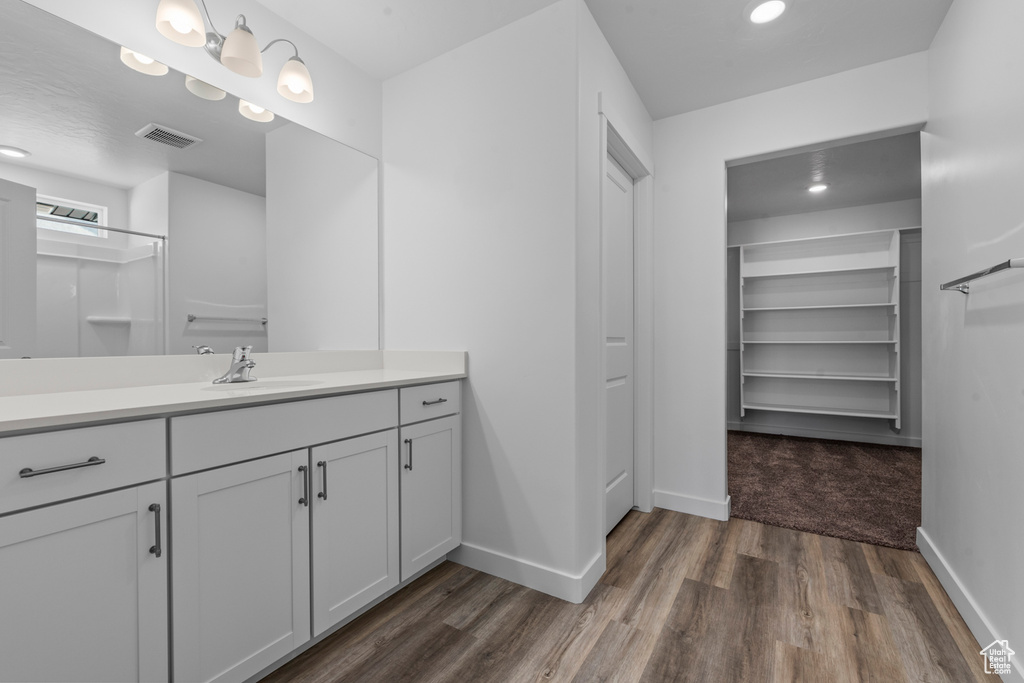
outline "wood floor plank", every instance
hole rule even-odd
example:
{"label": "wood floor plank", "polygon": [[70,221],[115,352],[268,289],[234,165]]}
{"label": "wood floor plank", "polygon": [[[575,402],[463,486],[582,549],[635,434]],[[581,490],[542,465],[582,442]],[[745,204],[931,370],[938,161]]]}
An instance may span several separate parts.
{"label": "wood floor plank", "polygon": [[870,571],[874,574],[884,575],[910,581],[921,581],[912,558],[921,556],[917,553],[863,543],[859,543],[861,549],[865,556]]}
{"label": "wood floor plank", "polygon": [[974,672],[976,683],[991,682],[992,676],[984,674],[984,657],[980,654],[981,646],[970,631],[959,612],[941,585],[930,567],[920,554],[915,554],[913,558],[920,579],[944,623],[947,629],[953,637],[961,654]]}
{"label": "wood floor plank", "polygon": [[725,653],[728,637],[725,633],[722,615],[727,606],[728,591],[686,578],[679,590],[670,616],[660,634],[640,679],[644,683],[697,683],[713,680],[708,677]]}
{"label": "wood floor plank", "polygon": [[[626,592],[618,587],[598,583],[580,606],[573,627],[554,643],[545,661],[539,680],[553,682],[565,682],[573,680],[601,637],[613,614],[618,613],[625,598]],[[641,656],[637,649],[631,653],[631,659]]]}
{"label": "wood floor plank", "polygon": [[849,656],[844,660],[840,660],[849,674],[848,679],[854,682],[875,683],[903,683],[907,680],[900,655],[892,640],[886,617],[852,608],[841,607],[839,613],[842,619],[838,626],[837,633],[844,640],[837,646],[845,648],[843,653]]}
{"label": "wood floor plank", "polygon": [[793,646],[823,653],[827,652],[829,645],[827,612],[834,609],[828,597],[822,553],[818,536],[776,527],[766,527],[761,536],[761,551],[779,565],[779,639]]}
{"label": "wood floor plank", "polygon": [[836,683],[836,672],[831,666],[830,660],[821,653],[798,647],[776,640],[775,647],[774,662],[771,681],[775,683]]}
{"label": "wood floor plank", "polygon": [[881,615],[883,610],[879,596],[864,554],[859,544],[855,542],[827,537],[819,537],[824,562],[825,578],[828,590],[829,599],[838,604]]}
{"label": "wood floor plank", "polygon": [[618,683],[628,683],[640,680],[648,659],[657,639],[657,634],[652,634],[615,621],[610,621],[605,626],[599,638],[573,679],[573,683],[601,683],[612,681]]}
{"label": "wood floor plank", "polygon": [[634,537],[622,542],[616,556],[610,558],[607,562],[606,570],[599,582],[609,585],[625,588],[631,587],[649,562],[654,551],[663,538],[667,528],[673,522],[674,516],[655,510],[643,524],[638,526]]}
{"label": "wood floor plank", "polygon": [[894,642],[901,657],[908,679],[915,681],[947,681],[951,683],[961,683],[974,679],[975,673],[970,664],[964,659],[924,586],[920,583],[883,576],[876,576],[876,582],[884,603],[886,616]]}
{"label": "wood floor plank", "polygon": [[703,532],[702,526],[693,517],[672,517],[658,545],[654,549],[642,573],[636,576],[618,614],[614,615],[613,619],[649,633],[658,633],[667,619],[678,591],[692,563],[700,560],[695,556],[687,556],[686,549],[694,545],[694,539]]}

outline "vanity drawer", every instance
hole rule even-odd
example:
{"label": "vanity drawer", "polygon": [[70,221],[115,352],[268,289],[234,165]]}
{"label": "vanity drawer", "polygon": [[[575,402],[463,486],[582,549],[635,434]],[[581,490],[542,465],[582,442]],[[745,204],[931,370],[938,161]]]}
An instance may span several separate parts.
{"label": "vanity drawer", "polygon": [[228,410],[171,418],[171,474],[175,476],[311,446],[395,427],[398,423],[398,404],[397,389],[386,390]]}
{"label": "vanity drawer", "polygon": [[0,514],[166,477],[165,424],[163,420],[147,420],[138,422],[99,426],[4,438],[0,439]]}
{"label": "vanity drawer", "polygon": [[403,425],[458,413],[460,412],[460,381],[455,381],[417,386],[400,389],[400,411],[401,421]]}

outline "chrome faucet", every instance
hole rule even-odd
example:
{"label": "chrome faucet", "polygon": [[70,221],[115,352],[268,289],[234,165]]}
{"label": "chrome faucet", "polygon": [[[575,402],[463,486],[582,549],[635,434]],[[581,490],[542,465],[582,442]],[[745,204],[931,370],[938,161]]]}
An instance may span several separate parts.
{"label": "chrome faucet", "polygon": [[245,382],[255,381],[258,379],[249,375],[251,369],[255,367],[255,362],[250,357],[252,345],[243,347],[236,347],[232,355],[232,360],[228,371],[222,376],[213,380],[214,384]]}
{"label": "chrome faucet", "polygon": [[210,346],[206,345],[193,345],[192,348],[195,349],[198,355],[209,355],[214,354],[214,350]]}

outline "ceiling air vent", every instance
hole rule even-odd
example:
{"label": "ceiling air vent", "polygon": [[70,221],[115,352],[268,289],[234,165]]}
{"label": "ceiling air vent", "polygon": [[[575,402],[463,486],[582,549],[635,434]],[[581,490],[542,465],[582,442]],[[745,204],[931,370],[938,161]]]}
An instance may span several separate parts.
{"label": "ceiling air vent", "polygon": [[135,133],[136,136],[162,144],[181,149],[186,149],[202,142],[202,140],[198,138],[162,125],[151,123]]}

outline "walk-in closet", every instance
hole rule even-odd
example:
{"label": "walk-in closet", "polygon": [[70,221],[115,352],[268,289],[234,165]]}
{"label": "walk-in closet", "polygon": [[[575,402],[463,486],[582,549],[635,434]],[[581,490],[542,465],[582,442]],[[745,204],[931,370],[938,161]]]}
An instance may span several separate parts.
{"label": "walk-in closet", "polygon": [[913,550],[920,511],[921,380],[920,285],[921,205],[920,140],[917,131],[827,145],[731,164],[728,169],[728,379],[729,479],[733,514],[771,524]]}

